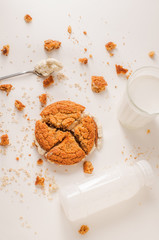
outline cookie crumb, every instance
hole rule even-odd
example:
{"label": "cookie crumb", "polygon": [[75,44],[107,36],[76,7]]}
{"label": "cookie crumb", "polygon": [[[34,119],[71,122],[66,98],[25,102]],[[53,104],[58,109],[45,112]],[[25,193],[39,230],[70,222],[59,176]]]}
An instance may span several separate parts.
{"label": "cookie crumb", "polygon": [[10,46],[8,45],[4,45],[2,49],[1,50],[2,54],[6,56],[8,56],[10,48]]}
{"label": "cookie crumb", "polygon": [[79,58],[79,62],[83,64],[87,64],[88,60],[87,58]]}
{"label": "cookie crumb", "polygon": [[155,54],[155,52],[154,51],[150,51],[148,55],[149,55],[150,58],[153,58]]}
{"label": "cookie crumb", "polygon": [[113,56],[115,54],[111,53],[113,52],[111,51],[115,49],[117,45],[116,44],[112,42],[108,42],[105,46],[107,51],[109,52],[110,56]]}
{"label": "cookie crumb", "polygon": [[100,93],[98,92],[104,91],[106,86],[108,86],[107,82],[105,81],[104,77],[100,76],[93,76],[91,77],[92,81],[91,86],[93,92]]}
{"label": "cookie crumb", "polygon": [[42,159],[38,159],[37,162],[38,165],[42,165],[43,164],[43,160]]}
{"label": "cookie crumb", "polygon": [[84,48],[85,53],[87,50],[87,48]]}
{"label": "cookie crumb", "polygon": [[87,35],[87,32],[85,31],[82,32],[84,33],[82,34]]}
{"label": "cookie crumb", "polygon": [[5,91],[7,93],[7,97],[9,95],[10,91],[11,91],[13,86],[10,84],[2,84],[4,85],[0,85],[0,89],[1,91]]}
{"label": "cookie crumb", "polygon": [[1,136],[1,141],[0,145],[2,146],[6,146],[9,145],[9,139],[8,134],[5,134]]}
{"label": "cookie crumb", "polygon": [[82,225],[79,230],[78,232],[82,235],[86,234],[89,230],[89,227],[86,225]]}
{"label": "cookie crumb", "polygon": [[116,65],[118,64],[115,65],[117,74],[124,74],[125,75],[128,71],[129,70],[124,68],[120,65]]}
{"label": "cookie crumb", "polygon": [[47,101],[47,94],[42,94],[39,96],[39,100],[41,104],[41,106],[42,106],[46,105]]}
{"label": "cookie crumb", "polygon": [[107,51],[111,51],[116,48],[117,45],[116,44],[112,42],[108,42],[105,46],[107,50]]}
{"label": "cookie crumb", "polygon": [[55,40],[47,39],[49,40],[45,40],[44,43],[44,49],[47,49],[45,50],[50,51],[54,49],[59,49],[61,45],[61,42],[59,41],[53,41]]}
{"label": "cookie crumb", "polygon": [[94,169],[94,168],[91,162],[90,161],[86,161],[83,163],[83,167],[84,173],[92,174],[92,173]]}
{"label": "cookie crumb", "polygon": [[19,100],[15,100],[15,107],[20,111],[22,111],[25,107],[26,106],[22,104]]}
{"label": "cookie crumb", "polygon": [[16,160],[19,161],[19,157],[16,157]]}
{"label": "cookie crumb", "polygon": [[30,23],[32,21],[32,17],[28,14],[27,13],[24,17],[25,22]]}
{"label": "cookie crumb", "polygon": [[93,57],[91,53],[89,56],[91,59]]}
{"label": "cookie crumb", "polygon": [[44,186],[45,179],[42,177],[37,176],[36,178],[35,185]]}
{"label": "cookie crumb", "polygon": [[44,79],[43,84],[44,89],[45,88],[53,84],[54,83],[54,79],[53,79],[52,75],[48,77],[49,78]]}
{"label": "cookie crumb", "polygon": [[150,133],[150,129],[147,129],[147,134],[149,134]]}
{"label": "cookie crumb", "polygon": [[71,34],[72,32],[72,28],[69,24],[68,29],[68,33]]}
{"label": "cookie crumb", "polygon": [[131,70],[126,77],[128,80],[130,76],[131,76],[132,72]]}

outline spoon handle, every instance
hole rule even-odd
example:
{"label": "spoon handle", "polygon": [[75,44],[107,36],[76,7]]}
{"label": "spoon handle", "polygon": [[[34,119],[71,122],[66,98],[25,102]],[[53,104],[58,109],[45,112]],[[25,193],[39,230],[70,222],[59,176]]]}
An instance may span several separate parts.
{"label": "spoon handle", "polygon": [[22,71],[24,72],[20,72],[13,74],[8,75],[1,77],[0,76],[0,80],[4,80],[5,79],[14,77],[19,76],[25,74],[31,73],[36,74],[34,71]]}

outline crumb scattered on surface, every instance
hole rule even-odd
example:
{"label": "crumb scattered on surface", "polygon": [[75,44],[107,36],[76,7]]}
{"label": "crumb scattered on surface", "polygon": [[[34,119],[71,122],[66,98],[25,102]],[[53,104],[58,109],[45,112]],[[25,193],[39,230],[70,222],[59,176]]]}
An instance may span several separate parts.
{"label": "crumb scattered on surface", "polygon": [[105,90],[105,87],[108,85],[104,78],[101,76],[92,76],[91,80],[92,79],[91,85],[93,93],[94,92],[98,93]]}
{"label": "crumb scattered on surface", "polygon": [[21,104],[23,103],[18,100],[15,100],[15,107],[20,111],[22,111],[25,107],[25,105]]}
{"label": "crumb scattered on surface", "polygon": [[9,138],[7,134],[5,134],[1,136],[1,140],[0,144],[1,146],[5,146],[9,145]]}
{"label": "crumb scattered on surface", "polygon": [[16,160],[19,161],[19,157],[16,157]]}
{"label": "crumb scattered on surface", "polygon": [[78,232],[82,235],[86,234],[89,230],[89,227],[86,225],[82,225],[79,230]]}
{"label": "crumb scattered on surface", "polygon": [[4,45],[2,49],[1,50],[2,54],[6,56],[8,56],[10,48],[10,46],[8,45]]}
{"label": "crumb scattered on surface", "polygon": [[87,50],[87,48],[84,48],[85,53]]}
{"label": "crumb scattered on surface", "polygon": [[45,88],[48,87],[54,83],[54,79],[53,79],[52,75],[48,77],[49,78],[44,79],[43,84],[44,89]]}
{"label": "crumb scattered on surface", "polygon": [[93,57],[91,53],[89,56],[91,59]]}
{"label": "crumb scattered on surface", "polygon": [[61,42],[60,41],[56,41],[49,39],[47,40],[45,40],[44,43],[44,48],[48,51],[50,51],[54,49],[59,49],[61,45]]}
{"label": "crumb scattered on surface", "polygon": [[91,174],[93,172],[94,168],[91,162],[89,161],[85,161],[83,164],[83,169],[85,173]]}
{"label": "crumb scattered on surface", "polygon": [[39,96],[39,100],[42,106],[46,105],[47,101],[47,94],[42,94]]}
{"label": "crumb scattered on surface", "polygon": [[7,93],[7,97],[9,95],[10,91],[11,91],[13,86],[10,84],[2,84],[4,85],[0,85],[0,89],[1,91],[5,91]]}
{"label": "crumb scattered on surface", "polygon": [[79,62],[83,64],[87,64],[88,60],[87,58],[79,58]]}
{"label": "crumb scattered on surface", "polygon": [[72,28],[69,24],[68,29],[68,33],[71,34],[72,32]]}
{"label": "crumb scattered on surface", "polygon": [[150,58],[153,58],[155,54],[155,52],[154,51],[150,51],[148,55],[149,55]]}
{"label": "crumb scattered on surface", "polygon": [[129,70],[124,68],[120,65],[116,65],[118,64],[115,65],[117,74],[126,74],[128,71]]}
{"label": "crumb scattered on surface", "polygon": [[111,56],[115,55],[111,52],[116,48],[116,44],[112,42],[108,42],[105,46],[107,51],[108,51],[110,56]]}
{"label": "crumb scattered on surface", "polygon": [[44,186],[45,179],[42,177],[37,176],[36,178],[35,185]]}
{"label": "crumb scattered on surface", "polygon": [[107,51],[111,51],[116,48],[116,44],[112,42],[108,42],[105,46],[107,50]]}
{"label": "crumb scattered on surface", "polygon": [[149,134],[150,133],[150,129],[147,129],[147,134]]}
{"label": "crumb scattered on surface", "polygon": [[27,13],[24,17],[24,20],[28,23],[30,23],[32,21],[32,17],[28,14]]}
{"label": "crumb scattered on surface", "polygon": [[38,159],[37,162],[38,165],[42,165],[43,164],[43,160],[42,159]]}
{"label": "crumb scattered on surface", "polygon": [[87,35],[87,32],[85,31],[82,32],[84,33],[82,34]]}
{"label": "crumb scattered on surface", "polygon": [[132,73],[132,70],[131,70],[126,77],[128,80],[131,75]]}

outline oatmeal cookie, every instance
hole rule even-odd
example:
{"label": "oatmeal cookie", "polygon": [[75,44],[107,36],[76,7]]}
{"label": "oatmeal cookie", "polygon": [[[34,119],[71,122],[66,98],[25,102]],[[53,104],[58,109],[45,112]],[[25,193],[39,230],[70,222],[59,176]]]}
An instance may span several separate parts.
{"label": "oatmeal cookie", "polygon": [[79,104],[69,101],[60,101],[52,104],[44,108],[44,109],[41,113],[42,120],[38,120],[35,125],[35,135],[36,145],[40,153],[45,156],[48,161],[62,165],[71,165],[80,162],[87,155],[97,146],[98,136],[98,128],[94,118],[84,113],[85,107]]}

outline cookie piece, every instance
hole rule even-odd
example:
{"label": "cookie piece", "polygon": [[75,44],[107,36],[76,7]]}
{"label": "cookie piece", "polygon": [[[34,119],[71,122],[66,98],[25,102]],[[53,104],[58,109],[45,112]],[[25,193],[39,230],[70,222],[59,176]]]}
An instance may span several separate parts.
{"label": "cookie piece", "polygon": [[117,74],[124,74],[125,75],[128,71],[129,70],[124,68],[120,65],[116,65],[118,64],[115,65]]}
{"label": "cookie piece", "polygon": [[97,140],[97,127],[95,122],[92,117],[88,116],[82,117],[79,123],[74,129],[74,135],[77,140],[79,143],[81,147],[87,155],[89,154]]}
{"label": "cookie piece", "polygon": [[54,79],[53,79],[52,75],[47,78],[43,80],[43,86],[44,88],[48,87],[54,83]]}
{"label": "cookie piece", "polygon": [[78,232],[82,235],[86,234],[89,230],[89,227],[86,225],[82,225],[79,230]]}
{"label": "cookie piece", "polygon": [[47,94],[42,94],[39,96],[39,100],[41,104],[41,106],[42,106],[46,105],[47,101]]}
{"label": "cookie piece", "polygon": [[26,106],[22,104],[19,100],[15,100],[15,107],[20,111],[22,111],[25,107]]}
{"label": "cookie piece", "polygon": [[54,50],[52,49],[56,49],[60,48],[61,44],[61,42],[59,41],[55,41],[51,39],[46,40],[44,42],[44,46],[45,50],[50,51]]}
{"label": "cookie piece", "polygon": [[51,128],[45,123],[39,120],[38,120],[35,125],[35,136],[36,140],[40,146],[40,147],[46,151],[48,151],[58,143],[62,141],[66,135],[66,133],[56,129],[57,128]]}
{"label": "cookie piece", "polygon": [[83,169],[84,173],[91,174],[92,174],[92,173],[94,169],[94,168],[91,162],[89,161],[85,161],[83,164]]}
{"label": "cookie piece", "polygon": [[58,128],[67,129],[78,119],[80,118],[81,114],[85,109],[85,107],[79,104],[69,101],[58,101],[60,102],[56,102],[46,107],[40,114],[43,119],[43,121],[48,123]]}
{"label": "cookie piece", "polygon": [[46,158],[51,162],[57,163],[61,165],[72,165],[79,162],[85,157],[85,153],[80,147],[70,132],[67,132],[67,134],[63,141],[59,144],[53,148],[46,154]]}
{"label": "cookie piece", "polygon": [[102,76],[92,76],[91,80],[92,78],[91,87],[93,92],[99,93],[105,90],[105,87],[108,86],[107,82],[105,80]]}
{"label": "cookie piece", "polygon": [[1,140],[0,144],[1,146],[5,146],[9,145],[9,139],[8,134],[5,134],[1,136]]}
{"label": "cookie piece", "polygon": [[0,89],[1,91],[5,91],[7,93],[7,97],[12,89],[12,85],[10,84],[2,84],[4,85],[0,85]]}
{"label": "cookie piece", "polygon": [[35,185],[38,185],[44,187],[45,178],[37,176],[36,178]]}

